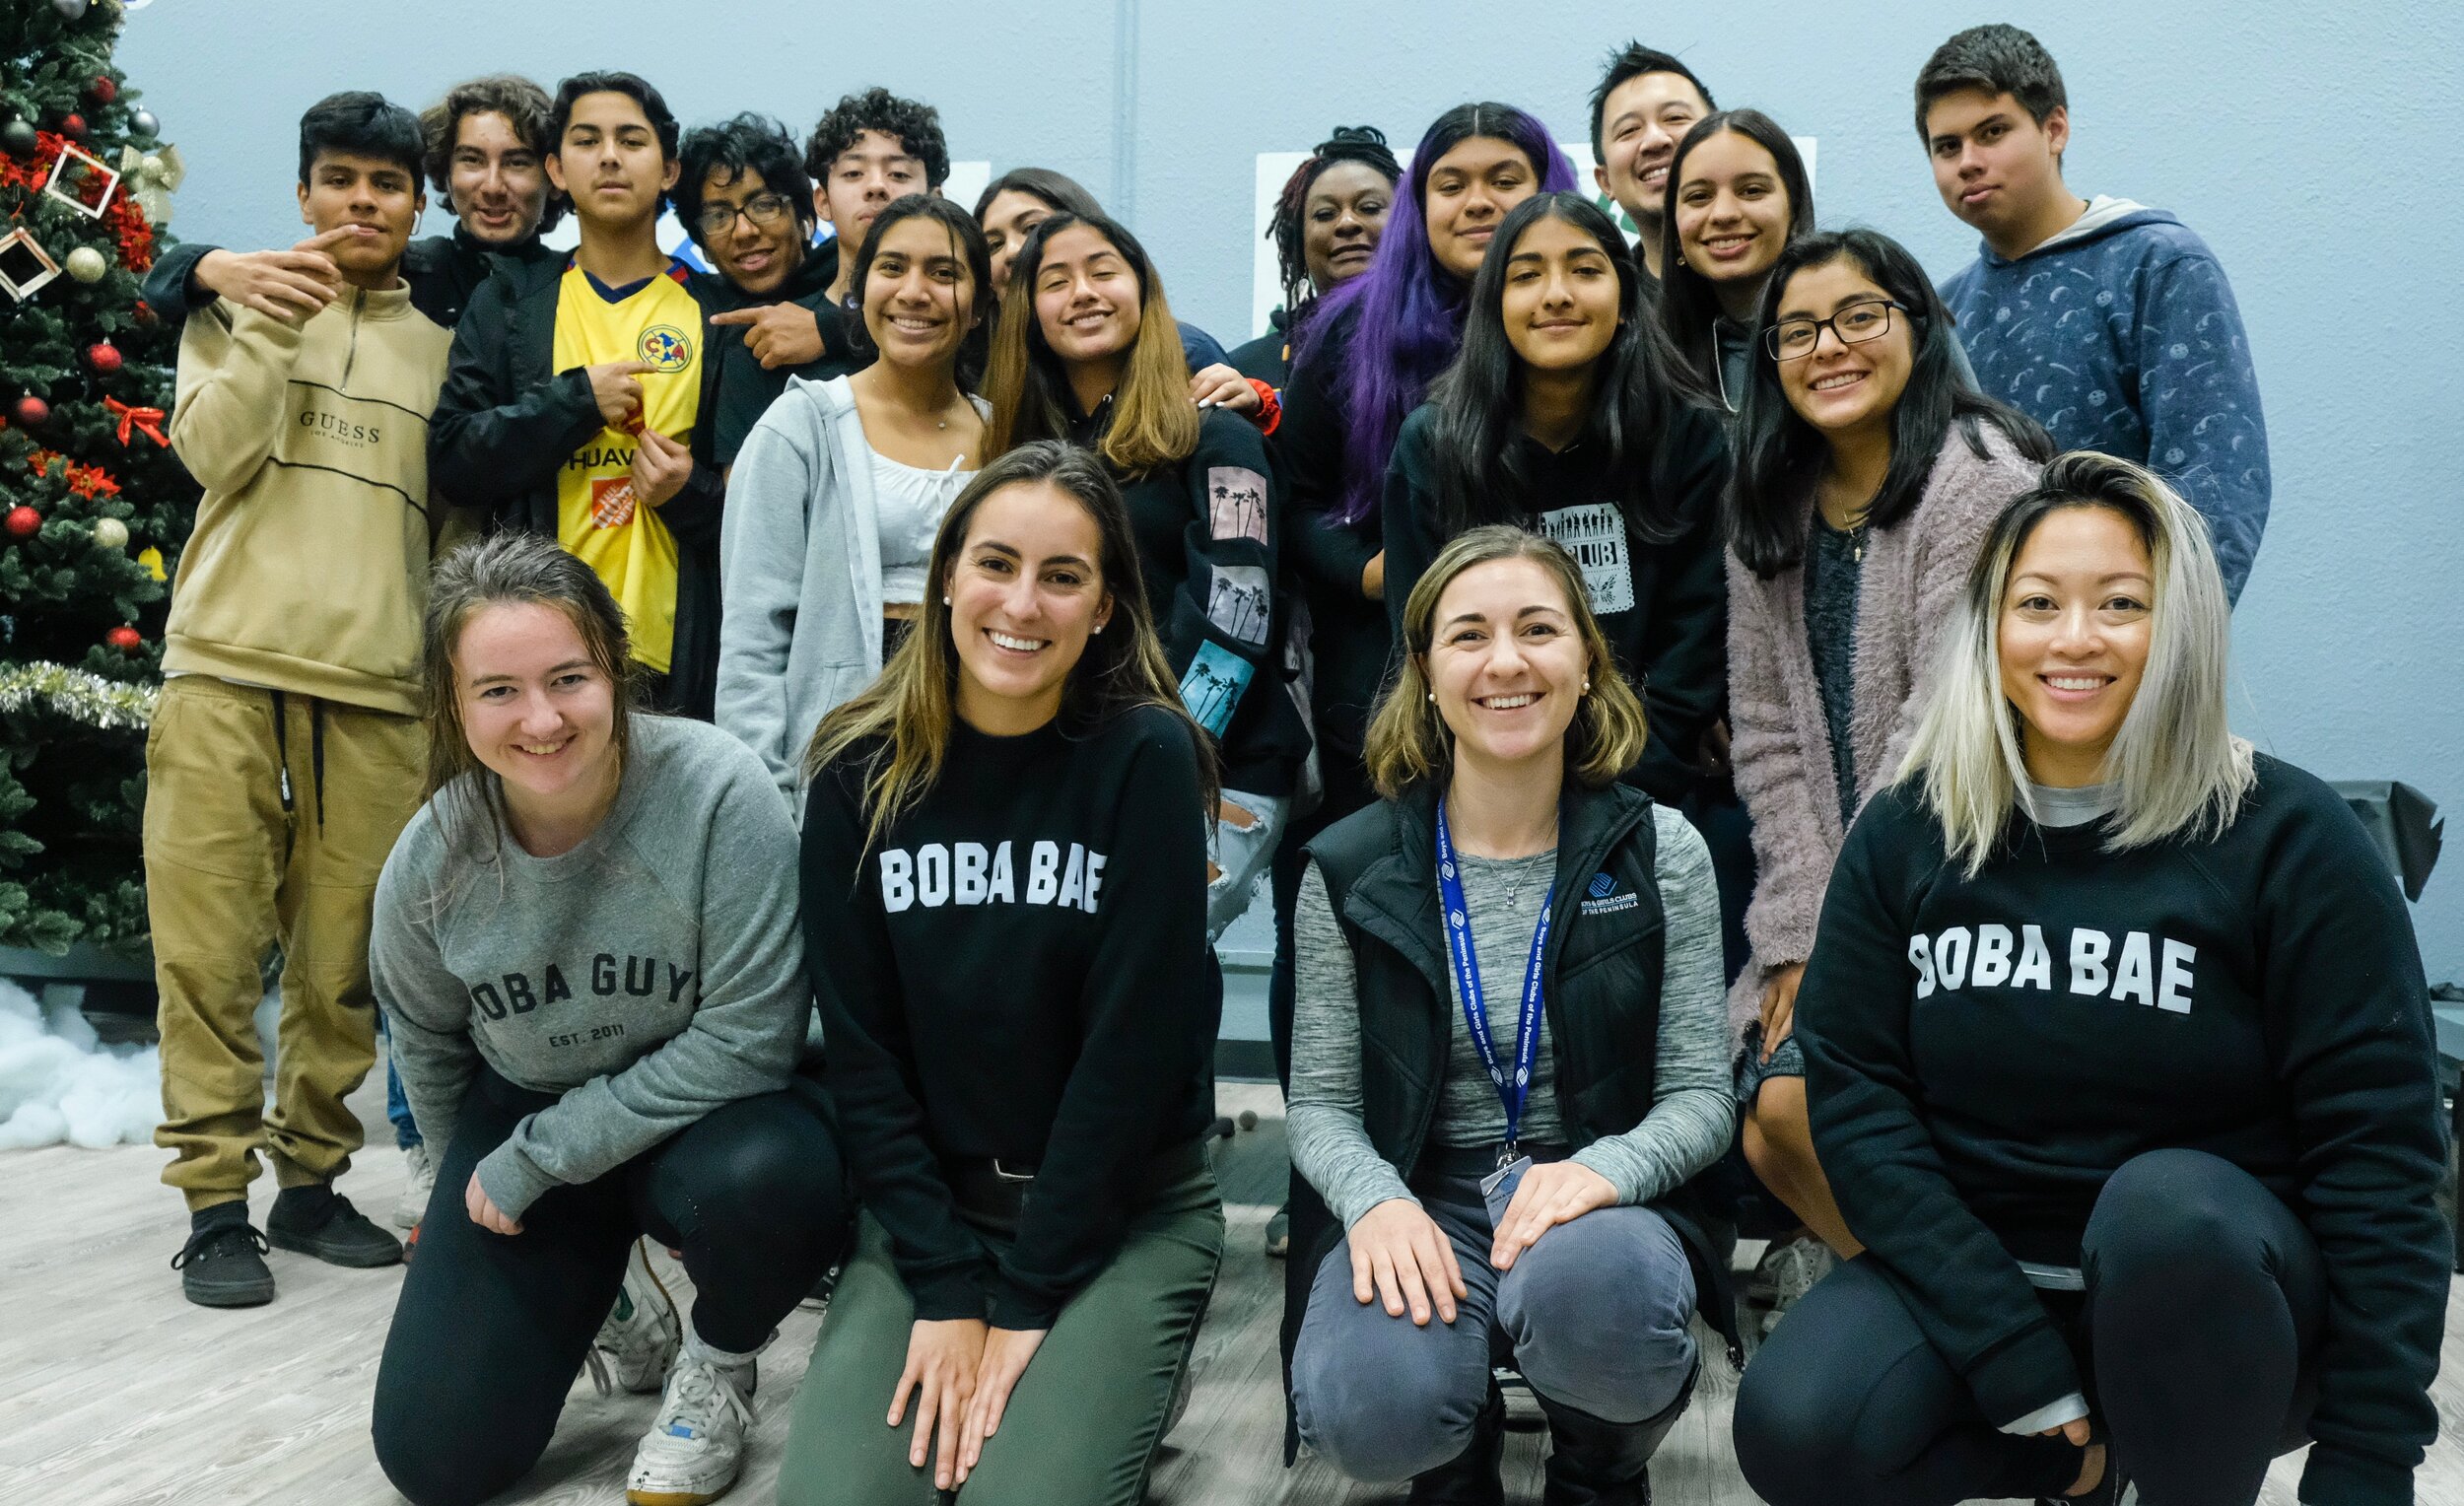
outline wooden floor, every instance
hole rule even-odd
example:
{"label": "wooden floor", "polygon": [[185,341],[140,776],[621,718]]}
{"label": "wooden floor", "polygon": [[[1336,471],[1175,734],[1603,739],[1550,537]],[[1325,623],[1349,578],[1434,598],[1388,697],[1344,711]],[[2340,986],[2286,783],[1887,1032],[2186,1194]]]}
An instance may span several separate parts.
{"label": "wooden floor", "polygon": [[[63,1148],[0,1153],[0,1503],[340,1506],[396,1502],[368,1446],[369,1397],[399,1271],[345,1271],[278,1251],[272,1258],[282,1294],[266,1309],[220,1313],[186,1305],[167,1262],[182,1236],[178,1199],[157,1182],[163,1154],[147,1146],[98,1152]],[[1218,1167],[1230,1206],[1230,1249],[1196,1357],[1196,1389],[1189,1412],[1159,1459],[1150,1499],[1159,1506],[1322,1506],[1401,1500],[1402,1490],[1355,1488],[1310,1458],[1288,1472],[1280,1468],[1281,1405],[1274,1341],[1283,1270],[1258,1251],[1281,1174],[1281,1129],[1272,1089],[1226,1085],[1222,1107],[1268,1116],[1226,1146]],[[655,1397],[599,1398],[580,1384],[551,1452],[508,1501],[618,1503],[631,1448],[655,1408]],[[1652,1466],[1655,1497],[1664,1506],[1751,1506],[1727,1441],[1731,1383],[1709,1382]],[[817,1319],[798,1312],[764,1358],[755,1452],[731,1501],[768,1502],[790,1399],[812,1341]],[[2451,1304],[2439,1400],[2446,1431],[2418,1477],[2418,1500],[2432,1506],[2464,1504],[2464,1300]],[[358,1103],[388,1147],[366,1153],[342,1187],[372,1214],[389,1208],[402,1175],[373,1088]],[[1541,1433],[1514,1433],[1507,1462],[1514,1501],[1538,1501]],[[2293,1506],[2298,1458],[2279,1462],[2262,1500]],[[259,1221],[272,1195],[266,1179],[256,1200]]]}

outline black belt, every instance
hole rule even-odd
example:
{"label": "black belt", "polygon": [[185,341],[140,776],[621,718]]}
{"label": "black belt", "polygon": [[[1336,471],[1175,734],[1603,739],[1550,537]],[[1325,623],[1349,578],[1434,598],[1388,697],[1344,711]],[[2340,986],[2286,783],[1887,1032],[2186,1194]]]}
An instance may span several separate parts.
{"label": "black belt", "polygon": [[[963,1157],[944,1159],[940,1166],[960,1212],[972,1222],[1002,1232],[1012,1232],[1023,1215],[1036,1179],[1037,1167],[1014,1165],[995,1157]],[[1133,1197],[1144,1201],[1208,1167],[1203,1138],[1191,1138],[1163,1148],[1135,1170]]]}

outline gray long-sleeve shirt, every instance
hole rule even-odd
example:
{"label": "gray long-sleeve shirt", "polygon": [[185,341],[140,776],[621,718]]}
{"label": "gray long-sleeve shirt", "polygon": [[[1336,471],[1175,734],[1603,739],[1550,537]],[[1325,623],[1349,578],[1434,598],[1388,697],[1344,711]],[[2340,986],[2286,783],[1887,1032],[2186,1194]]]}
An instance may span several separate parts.
{"label": "gray long-sleeve shirt", "polygon": [[813,1008],[801,955],[794,828],[760,758],[726,733],[702,722],[637,714],[619,795],[597,830],[569,853],[541,859],[491,827],[466,776],[420,809],[393,849],[378,883],[370,956],[375,994],[388,1016],[393,1054],[418,1127],[441,1158],[481,1061],[517,1086],[562,1096],[527,1118],[476,1169],[482,1186],[501,1210],[515,1218],[551,1186],[588,1183],[727,1103],[785,1086]]}
{"label": "gray long-sleeve shirt", "polygon": [[[1723,1155],[1733,1134],[1735,1110],[1725,1020],[1718,902],[1707,847],[1677,811],[1656,805],[1657,876],[1665,918],[1666,949],[1653,1107],[1635,1129],[1596,1140],[1573,1157],[1610,1182],[1621,1203],[1649,1202]],[[1377,1152],[1364,1128],[1356,975],[1319,871],[1313,864],[1304,876],[1295,917],[1296,1001],[1286,1130],[1292,1161],[1346,1229],[1380,1201],[1413,1198],[1400,1171]],[[1492,1038],[1501,1056],[1512,1052],[1533,927],[1556,864],[1554,852],[1521,859],[1459,858]],[[1478,1145],[1502,1139],[1505,1115],[1471,1038],[1450,983],[1453,1020],[1449,1065],[1430,1138],[1444,1145]],[[1534,1144],[1564,1141],[1544,1020],[1520,1137]]]}

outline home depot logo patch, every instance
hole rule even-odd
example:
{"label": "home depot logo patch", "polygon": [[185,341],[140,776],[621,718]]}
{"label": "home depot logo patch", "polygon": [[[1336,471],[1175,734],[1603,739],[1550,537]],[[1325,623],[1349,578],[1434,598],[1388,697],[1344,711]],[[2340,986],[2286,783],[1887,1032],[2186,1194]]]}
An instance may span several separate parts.
{"label": "home depot logo patch", "polygon": [[636,499],[631,475],[606,478],[594,478],[590,484],[590,512],[593,526],[604,529],[623,526],[632,520],[637,510]]}

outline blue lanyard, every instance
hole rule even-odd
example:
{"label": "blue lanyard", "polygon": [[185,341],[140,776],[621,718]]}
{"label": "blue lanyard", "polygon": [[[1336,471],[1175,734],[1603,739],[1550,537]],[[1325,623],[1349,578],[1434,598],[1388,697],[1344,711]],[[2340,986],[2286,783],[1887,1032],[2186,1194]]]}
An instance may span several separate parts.
{"label": "blue lanyard", "polygon": [[1518,1022],[1515,1067],[1511,1079],[1503,1068],[1491,1035],[1477,962],[1469,928],[1469,914],[1441,797],[1436,824],[1438,874],[1446,939],[1468,1031],[1499,1098],[1505,1114],[1505,1142],[1499,1164],[1513,1160],[1537,1056],[1542,1005],[1542,965],[1551,921],[1553,881],[1543,899],[1531,949]]}

